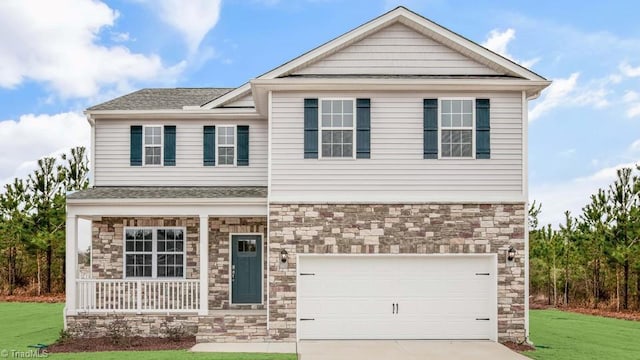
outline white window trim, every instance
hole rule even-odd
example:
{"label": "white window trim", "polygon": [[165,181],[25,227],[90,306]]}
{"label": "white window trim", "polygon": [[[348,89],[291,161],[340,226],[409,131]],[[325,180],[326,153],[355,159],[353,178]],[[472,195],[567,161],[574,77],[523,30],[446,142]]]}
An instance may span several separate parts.
{"label": "white window trim", "polygon": [[[356,160],[356,146],[357,142],[356,135],[357,112],[356,98],[342,97],[333,97],[329,98],[318,98],[318,159],[333,160]],[[353,122],[351,128],[345,127],[322,127],[322,101],[332,101],[334,100],[351,100],[353,104]],[[352,137],[352,157],[322,157],[322,130],[346,130],[351,129],[353,134]]]}
{"label": "white window trim", "polygon": [[[464,160],[475,159],[476,155],[476,111],[475,107],[476,97],[443,97],[438,99],[438,112],[437,116],[438,134],[438,159],[453,160]],[[441,133],[443,129],[441,122],[442,108],[443,108],[442,103],[443,100],[472,100],[472,127],[455,127],[457,128],[450,127],[445,130],[472,130],[472,140],[471,157],[442,157],[442,137]]]}
{"label": "white window trim", "polygon": [[[142,156],[143,166],[154,167],[164,166],[164,125],[144,125],[142,133]],[[146,128],[153,128],[158,126],[160,129],[160,145],[149,145],[149,147],[160,147],[160,164],[147,164],[146,161],[146,146],[147,148],[145,132],[146,134]]]}
{"label": "white window trim", "polygon": [[[186,227],[173,226],[157,227],[135,226],[123,227],[122,247],[123,251],[123,279],[144,280],[154,279],[169,280],[186,279],[187,271],[187,234]],[[157,277],[157,258],[159,253],[157,249],[157,230],[162,230],[164,229],[177,229],[183,231],[183,249],[182,253],[183,257],[183,276],[179,277]],[[126,252],[126,232],[130,229],[134,229],[138,230],[143,229],[148,229],[152,230],[152,277],[128,277],[126,274],[126,255],[128,254],[141,253],[139,252]],[[167,254],[167,252],[162,252],[162,254]],[[173,254],[177,254],[179,252],[173,252]],[[148,252],[142,252],[146,254]]]}
{"label": "white window trim", "polygon": [[[237,134],[237,125],[215,125],[216,129],[215,148],[215,166],[220,167],[237,167],[237,149],[238,145]],[[234,140],[234,146],[233,144],[234,152],[234,160],[233,164],[220,164],[220,160],[218,156],[219,153],[218,150],[221,147],[231,147],[227,145],[221,145],[218,137],[219,133],[218,131],[222,128],[233,128]]]}

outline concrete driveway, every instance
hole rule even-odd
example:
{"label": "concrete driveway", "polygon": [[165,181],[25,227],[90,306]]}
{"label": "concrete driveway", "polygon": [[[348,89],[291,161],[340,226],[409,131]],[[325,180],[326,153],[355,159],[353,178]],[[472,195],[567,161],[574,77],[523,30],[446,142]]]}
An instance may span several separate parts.
{"label": "concrete driveway", "polygon": [[450,360],[454,359],[475,360],[510,360],[529,359],[498,343],[487,341],[452,341],[396,340],[336,341],[328,341],[301,341],[298,345],[299,360],[389,360],[393,359],[404,360]]}

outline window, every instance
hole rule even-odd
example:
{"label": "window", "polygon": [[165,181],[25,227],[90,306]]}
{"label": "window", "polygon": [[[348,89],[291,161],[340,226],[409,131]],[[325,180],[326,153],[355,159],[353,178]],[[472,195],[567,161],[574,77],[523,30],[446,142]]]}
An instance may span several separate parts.
{"label": "window", "polygon": [[441,156],[444,158],[469,158],[473,157],[473,140],[474,120],[473,99],[442,99],[440,109],[440,136]]}
{"label": "window", "polygon": [[320,124],[321,150],[321,157],[325,158],[354,158],[354,123],[355,103],[353,99],[346,100],[342,99],[332,100],[326,99],[321,101],[321,120]]}
{"label": "window", "polygon": [[235,165],[235,126],[217,126],[217,135],[218,139],[217,143],[218,165]]}
{"label": "window", "polygon": [[162,161],[162,126],[144,126],[144,165],[161,165]]}
{"label": "window", "polygon": [[185,272],[185,230],[182,228],[125,228],[125,273],[126,277],[183,277]]}

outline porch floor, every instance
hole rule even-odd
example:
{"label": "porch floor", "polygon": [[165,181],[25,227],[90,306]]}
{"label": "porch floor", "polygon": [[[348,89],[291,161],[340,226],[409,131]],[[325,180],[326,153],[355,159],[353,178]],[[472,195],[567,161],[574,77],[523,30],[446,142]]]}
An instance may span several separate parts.
{"label": "porch floor", "polygon": [[189,350],[193,352],[229,352],[252,353],[297,353],[297,344],[294,342],[249,342],[236,343],[230,342],[228,343],[198,343]]}

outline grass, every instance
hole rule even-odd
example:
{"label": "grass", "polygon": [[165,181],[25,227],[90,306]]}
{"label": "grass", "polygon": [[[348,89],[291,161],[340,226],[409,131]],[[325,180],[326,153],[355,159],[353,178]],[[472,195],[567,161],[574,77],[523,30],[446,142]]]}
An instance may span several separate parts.
{"label": "grass", "polygon": [[[20,351],[25,351],[29,350],[28,346],[40,343],[50,344],[56,341],[63,326],[62,316],[63,304],[31,303],[0,303],[0,357],[5,348],[11,356],[11,350]],[[118,360],[122,359],[151,360],[203,359],[218,360],[296,360],[296,354],[268,354],[246,353],[192,353],[185,350],[173,350],[171,351],[133,351],[111,352],[81,353],[62,353],[50,354],[49,358],[56,359],[77,359]]]}
{"label": "grass", "polygon": [[531,338],[537,349],[536,351],[523,353],[534,359],[545,360],[549,359],[560,360],[617,359],[615,360],[640,359],[640,322],[600,317],[553,310],[531,310],[530,315],[530,326]]}

